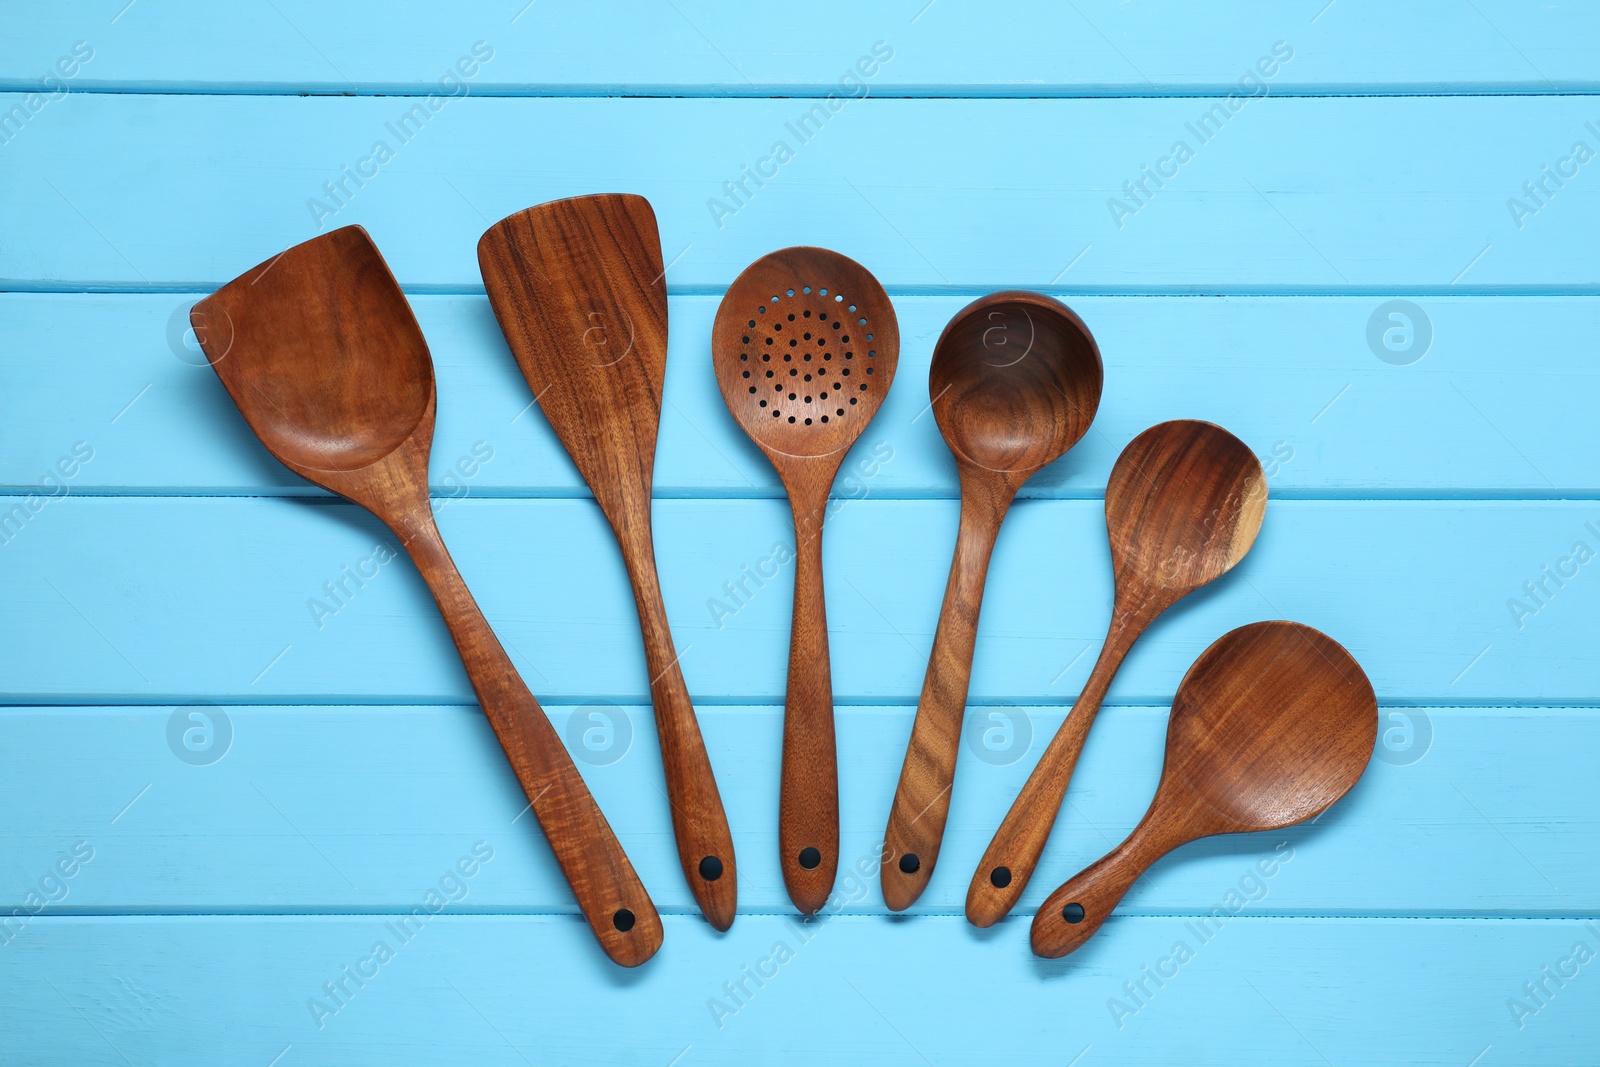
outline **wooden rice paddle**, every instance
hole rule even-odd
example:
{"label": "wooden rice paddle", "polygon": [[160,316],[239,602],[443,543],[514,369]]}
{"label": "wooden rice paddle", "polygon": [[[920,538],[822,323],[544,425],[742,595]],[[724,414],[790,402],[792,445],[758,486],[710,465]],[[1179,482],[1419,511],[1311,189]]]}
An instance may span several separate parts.
{"label": "wooden rice paddle", "polygon": [[552,202],[514,214],[486,231],[478,245],[479,263],[496,317],[535,398],[597,500],[619,542],[640,618],[669,802],[682,869],[705,917],[717,930],[726,930],[736,917],[737,883],[733,842],[715,778],[673,644],[657,572],[651,529],[652,483],[667,351],[667,297],[657,225],[650,203],[638,195],[591,195]]}
{"label": "wooden rice paddle", "polygon": [[655,954],[664,936],[660,919],[636,873],[540,706],[520,678],[464,584],[435,526],[428,492],[427,467],[435,416],[435,385],[431,355],[404,295],[365,230],[352,225],[315,238],[261,264],[195,305],[190,318],[213,367],[251,428],[274,456],[301,476],[366,508],[400,536],[437,602],[477,694],[582,910],[607,956],[623,966],[636,966]]}
{"label": "wooden rice paddle", "polygon": [[1156,425],[1135,438],[1119,457],[1108,480],[1105,509],[1115,580],[1115,599],[1107,639],[1076,703],[1035,767],[992,840],[969,886],[965,913],[973,924],[986,928],[1006,915],[1020,898],[1042,854],[1084,744],[1115,673],[1138,636],[1175,601],[1228,572],[1250,548],[1260,528],[1267,499],[1266,481],[1259,462],[1244,443],[1214,424],[1183,419]]}
{"label": "wooden rice paddle", "polygon": [[1100,927],[1136,879],[1156,860],[1181,845],[1210,835],[1279,829],[1317,816],[1350,791],[1370,761],[1378,734],[1377,702],[1369,680],[1349,653],[1325,634],[1296,623],[1277,621],[1252,624],[1229,632],[1206,650],[1183,678],[1170,715],[1164,768],[1155,797],[1142,820],[1122,845],[1053,892],[1033,919],[1031,941],[1036,954],[1054,959],[1076,950]]}

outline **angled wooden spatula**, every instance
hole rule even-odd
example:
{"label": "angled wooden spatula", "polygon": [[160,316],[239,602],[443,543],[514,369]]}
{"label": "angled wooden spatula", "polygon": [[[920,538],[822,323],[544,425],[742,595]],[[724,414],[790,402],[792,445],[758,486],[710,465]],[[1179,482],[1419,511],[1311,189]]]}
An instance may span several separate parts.
{"label": "angled wooden spatula", "polygon": [[658,578],[651,529],[652,482],[667,350],[667,298],[657,224],[649,202],[636,195],[590,195],[548,203],[514,214],[486,231],[479,243],[479,261],[489,298],[512,352],[541,407],[615,532],[632,585],[641,625],[675,835],[685,875],[703,913],[715,928],[725,931],[734,920],[737,891],[733,845],[720,795],[673,645]]}
{"label": "angled wooden spatula", "polygon": [[351,225],[298,245],[245,273],[196,305],[190,316],[206,355],[250,427],[275,457],[302,476],[367,508],[400,536],[440,608],[486,716],[500,740],[581,909],[606,953],[618,964],[635,967],[655,954],[664,936],[658,913],[547,717],[518,674],[463,582],[434,524],[426,477],[437,400],[431,355],[405,297],[366,231]]}

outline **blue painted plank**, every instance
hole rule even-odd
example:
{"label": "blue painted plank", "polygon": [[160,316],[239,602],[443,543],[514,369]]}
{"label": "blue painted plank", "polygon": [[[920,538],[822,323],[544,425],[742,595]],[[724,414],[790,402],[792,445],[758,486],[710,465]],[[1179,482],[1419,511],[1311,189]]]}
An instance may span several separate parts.
{"label": "blue painted plank", "polygon": [[[0,898],[8,911],[37,889],[54,908],[0,934],[0,1062],[501,1062],[975,1062],[1592,1063],[1600,905],[1594,894],[1594,594],[1582,577],[1599,535],[1592,456],[1593,233],[1600,202],[1574,152],[1600,148],[1600,95],[1600,76],[1593,5],[1476,0],[1181,4],[819,5],[761,16],[723,3],[633,4],[621,22],[570,0],[343,6],[248,0],[227,10],[115,0],[7,12],[0,58],[1,197],[9,207],[0,296],[0,490],[0,766]],[[798,932],[770,859],[789,571],[744,597],[725,590],[788,536],[770,470],[730,425],[705,372],[705,339],[720,290],[756,254],[800,242],[830,244],[864,261],[893,288],[906,323],[906,380],[855,459],[888,450],[842,491],[828,546],[848,856],[871,858],[906,736],[954,533],[950,461],[923,409],[927,353],[942,323],[970,294],[1009,284],[1052,288],[1084,311],[1106,349],[1110,390],[1095,435],[1035,485],[1002,538],[979,647],[971,724],[1033,733],[1016,760],[966,746],[944,864],[915,916],[886,922],[873,878],[842,881],[845,914]],[[1155,781],[1166,699],[1192,657],[1224,628],[1264,616],[1301,617],[1349,643],[1385,697],[1385,747],[1354,794],[1313,827],[1204,845],[1158,866],[1086,951],[1055,965],[1026,955],[1024,915],[982,934],[957,918],[968,870],[1087,671],[1110,601],[1098,499],[1115,451],[1144,424],[1181,415],[1222,421],[1276,465],[1263,541],[1240,571],[1159,625],[1129,659],[1026,908],[1133,824]],[[347,221],[371,227],[417,300],[440,364],[441,427],[432,480],[441,499],[441,520],[488,612],[560,727],[578,732],[583,769],[668,914],[667,949],[643,972],[620,975],[592,950],[409,563],[348,580],[386,534],[366,516],[306,491],[263,454],[168,324],[178,306],[290,243]],[[676,329],[657,508],[666,596],[740,843],[746,914],[721,938],[694,917],[673,857],[631,603],[611,540],[508,361],[478,289],[472,245],[488,221],[539,200],[600,189],[643,191],[661,211]],[[306,1002],[432,887],[458,899],[319,1028]],[[206,765],[169,734],[174,700],[228,702],[229,752]],[[1369,323],[1392,298],[1423,306],[1433,337],[1421,362],[1373,348]],[[397,156],[314,214],[311,197],[393,135]],[[634,740],[615,762],[580,746],[590,710],[630,724]],[[881,59],[836,114],[820,101],[879,40]],[[727,191],[781,137],[797,150],[763,186]],[[76,41],[94,53],[47,96],[25,96]],[[1196,151],[1159,185],[1127,191],[1179,138]],[[481,40],[473,70],[436,113],[423,97]],[[1253,899],[1213,937],[1194,925],[1232,891]],[[1275,46],[1284,54],[1255,96],[1222,100]],[[1190,938],[1197,954],[1159,983],[1148,975]],[[495,854],[469,877],[447,875],[480,841]],[[425,128],[403,138],[385,131],[415,104]],[[780,938],[796,956],[756,986]],[[79,840],[95,855],[52,879]]]}
{"label": "blue painted plank", "polygon": [[[435,610],[408,561],[381,559],[387,531],[355,506],[302,500],[83,498],[46,503],[1,549],[0,597],[17,619],[0,649],[0,682],[10,702],[161,703],[189,699],[252,703],[468,703],[471,691]],[[1114,702],[1164,704],[1193,658],[1226,629],[1263,618],[1294,618],[1324,630],[1351,648],[1384,699],[1402,703],[1593,704],[1600,685],[1593,655],[1600,585],[1584,575],[1600,541],[1594,502],[1284,501],[1271,503],[1259,542],[1238,569],[1158,622],[1135,648],[1110,693]],[[647,699],[637,619],[611,534],[589,501],[465,501],[439,511],[445,538],[534,693],[551,702]],[[702,703],[781,703],[790,623],[790,514],[781,501],[659,501],[654,509],[664,594],[690,692]],[[1086,676],[1110,614],[1111,584],[1101,505],[1096,501],[1021,501],[1006,520],[990,578],[972,685],[973,703],[1070,701]],[[841,502],[829,523],[825,551],[836,700],[844,704],[916,701],[954,541],[954,501]]]}
{"label": "blue painted plank", "polygon": [[[1133,5],[1108,0],[1008,3],[1000,12],[980,5],[915,2],[863,5],[838,0],[763,11],[760,32],[751,32],[748,8],[727,2],[630,3],[625,21],[594,17],[593,8],[575,0],[321,5],[305,0],[234,3],[224,21],[198,0],[123,6],[126,0],[94,5],[43,5],[10,13],[0,52],[0,77],[7,88],[33,87],[80,40],[94,50],[88,63],[68,63],[70,89],[214,92],[425,92],[460,88],[476,93],[629,93],[752,95],[847,93],[972,95],[1121,94],[1236,91],[1263,59],[1271,92],[1574,91],[1600,85],[1591,43],[1600,29],[1593,7],[1574,0],[1533,5],[1506,0],[1431,0],[1400,5],[1373,0],[1306,0],[1292,4],[1253,0],[1211,8],[1175,2]],[[488,63],[472,62],[475,42],[493,51]],[[872,46],[880,41],[892,60],[873,64]],[[1275,63],[1273,45],[1293,58]],[[454,66],[465,56],[469,78]]]}
{"label": "blue painted plank", "polygon": [[[6,146],[0,200],[15,207],[0,266],[3,287],[208,289],[331,225],[365,223],[406,285],[477,290],[476,239],[491,221],[539,201],[600,190],[645,193],[659,214],[670,285],[720,289],[754,258],[784,244],[824,244],[862,261],[891,287],[1063,286],[1077,292],[1449,292],[1459,285],[1485,290],[1596,291],[1588,236],[1600,219],[1600,187],[1576,160],[1600,145],[1597,101],[1587,96],[1260,99],[1231,112],[1223,102],[1185,99],[1045,100],[863,100],[839,108],[804,100],[463,99],[432,112],[414,99],[72,95],[33,117]],[[1540,194],[1523,192],[1548,166],[1567,170]],[[960,131],[981,131],[981,144],[954,151]],[[759,187],[742,176],[747,165],[770,175]],[[103,180],[105,159],[118,160],[118,181]],[[1009,161],[1007,146],[1028,145],[1026,158]]]}
{"label": "blue painted plank", "polygon": [[[836,1062],[920,1065],[988,1062],[1195,1065],[1364,1063],[1459,1067],[1470,1062],[1592,1065],[1600,989],[1594,973],[1600,925],[1592,921],[1290,920],[1251,917],[1248,908],[1200,939],[1187,918],[1113,919],[1082,951],[1062,962],[1031,959],[1018,921],[979,934],[955,918],[895,922],[841,915],[808,930],[776,917],[744,919],[720,938],[698,920],[669,917],[660,956],[636,972],[622,974],[603,960],[582,923],[569,918],[462,917],[445,909],[402,942],[381,917],[161,919],[40,918],[0,954],[0,1021],[12,1052],[26,1062],[241,1065],[374,1062],[538,1063],[772,1065]],[[1536,1009],[1523,984],[1546,983]],[[330,1000],[322,984],[341,981],[345,992]],[[344,977],[344,967],[367,971],[361,985]],[[1547,979],[1543,968],[1563,968],[1571,978]],[[1508,1002],[1522,1001],[1521,1028]]]}
{"label": "blue painted plank", "polygon": [[[0,813],[0,915],[20,906],[59,856],[83,841],[95,855],[50,906],[50,913],[395,912],[474,840],[489,841],[498,856],[458,909],[476,913],[573,914],[576,909],[485,722],[473,707],[191,707],[19,708],[0,711],[0,764],[8,767],[8,803]],[[1587,709],[1390,708],[1382,710],[1382,746],[1353,793],[1312,826],[1200,843],[1156,865],[1123,905],[1126,915],[1203,914],[1259,860],[1273,876],[1243,879],[1255,914],[1572,916],[1600,914],[1590,844],[1600,830],[1600,785],[1587,769],[1600,738],[1600,717]],[[665,808],[653,720],[648,706],[591,705],[547,708],[660,909],[675,914],[697,914],[683,881]],[[1101,715],[1048,851],[1018,910],[1029,915],[1055,886],[1092,862],[1130,831],[1153,795],[1164,745],[1166,709],[1117,707]],[[1063,714],[1058,706],[972,709],[940,864],[916,914],[960,915],[969,879],[990,837]],[[777,863],[776,818],[781,708],[704,708],[701,719],[738,848],[741,922],[792,912]],[[839,717],[844,865],[835,895],[853,913],[884,914],[875,861],[914,709],[903,707],[843,708]]]}
{"label": "blue painted plank", "polygon": [[[1374,296],[1355,298],[1071,298],[1099,341],[1106,366],[1106,391],[1093,432],[1066,458],[1028,483],[1024,497],[1082,497],[1100,494],[1118,450],[1146,426],[1173,417],[1202,417],[1232,429],[1263,458],[1273,494],[1281,496],[1593,496],[1600,492],[1600,428],[1588,415],[1587,398],[1600,389],[1600,371],[1571,340],[1600,333],[1600,303],[1591,298],[1418,298],[1412,301],[1413,334]],[[321,494],[264,455],[186,332],[191,295],[0,295],[10,352],[0,406],[9,446],[0,454],[0,489],[35,492],[78,441],[94,449],[93,460],[46,488],[70,493]],[[431,479],[440,496],[587,496],[587,492],[531,397],[482,297],[412,297],[436,363],[440,400]],[[672,338],[656,478],[659,496],[780,496],[774,471],[729,417],[709,373],[709,335],[719,296],[678,296],[671,299]],[[899,381],[867,436],[893,453],[869,478],[841,485],[840,495],[953,497],[957,490],[952,460],[927,409],[927,366],[938,334],[966,297],[899,296],[895,301],[903,338]]]}

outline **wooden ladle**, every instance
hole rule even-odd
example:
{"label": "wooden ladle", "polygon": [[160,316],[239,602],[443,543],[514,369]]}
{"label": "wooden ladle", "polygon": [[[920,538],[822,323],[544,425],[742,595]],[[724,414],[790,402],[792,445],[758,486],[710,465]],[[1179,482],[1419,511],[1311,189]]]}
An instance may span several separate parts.
{"label": "wooden ladle", "polygon": [[207,357],[247,422],[273,456],[307,479],[368,509],[400,536],[439,606],[481,704],[592,930],[610,959],[634,967],[654,955],[664,936],[659,916],[636,873],[542,709],[522,681],[460,577],[434,523],[426,475],[437,401],[432,361],[420,329],[398,284],[365,230],[351,225],[300,244],[247,272],[195,305],[190,317]]}
{"label": "wooden ladle", "polygon": [[899,347],[897,319],[886,292],[865,267],[844,256],[821,248],[799,247],[774,252],[753,263],[732,283],[719,308],[713,330],[713,366],[720,389],[735,420],[770,459],[786,489],[795,523],[795,587],[785,711],[779,814],[780,864],[791,899],[802,913],[813,914],[827,902],[837,872],[839,828],[838,783],[830,665],[822,575],[822,534],[831,486],[849,450],[879,408],[894,377]]}
{"label": "wooden ladle", "polygon": [[1103,368],[1096,344],[1083,322],[1062,303],[1041,294],[1007,290],[978,299],[958,312],[942,333],[933,351],[928,387],[934,416],[956,462],[961,492],[960,523],[945,596],[902,770],[885,834],[881,878],[885,902],[892,911],[909,907],[926,888],[936,863],[949,810],[986,574],[1001,523],[1017,492],[1035,472],[1064,455],[1087,432],[1097,410],[1103,388]]}
{"label": "wooden ladle", "polygon": [[667,353],[667,295],[655,214],[643,196],[615,194],[578,197],[539,205],[504,219],[483,234],[477,250],[489,299],[509,345],[543,412],[590,488],[616,536],[631,581],[642,631],[668,797],[682,869],[702,912],[717,930],[727,930],[736,916],[737,876],[731,832],[670,633],[656,566],[651,517],[653,473]]}
{"label": "wooden ladle", "polygon": [[1123,843],[1051,894],[1034,918],[1030,935],[1034,952],[1054,959],[1076,950],[1099,928],[1137,878],[1158,859],[1183,844],[1211,835],[1278,829],[1318,816],[1352,788],[1370,761],[1378,733],[1377,704],[1372,685],[1345,648],[1318,631],[1289,621],[1255,623],[1232,631],[1211,645],[1188,671],[1179,688],[1170,715],[1164,768],[1156,794],[1143,819]]}
{"label": "wooden ladle", "polygon": [[1076,703],[1030,775],[991,842],[969,886],[965,912],[972,923],[985,928],[1005,916],[1019,899],[1041,856],[1094,720],[1117,669],[1140,634],[1175,601],[1226,573],[1247,553],[1260,529],[1267,498],[1266,481],[1259,461],[1245,444],[1217,425],[1180,419],[1156,425],[1137,436],[1121,453],[1108,479],[1105,509],[1115,580],[1114,607],[1106,641]]}

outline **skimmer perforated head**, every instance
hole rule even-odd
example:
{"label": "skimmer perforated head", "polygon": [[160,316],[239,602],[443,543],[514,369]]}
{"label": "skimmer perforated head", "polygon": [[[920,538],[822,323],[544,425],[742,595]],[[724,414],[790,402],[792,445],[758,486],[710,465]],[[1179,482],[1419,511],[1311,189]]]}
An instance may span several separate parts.
{"label": "skimmer perforated head", "polygon": [[896,370],[899,342],[897,320],[887,294],[866,268],[841,254],[814,247],[794,247],[774,252],[753,263],[735,280],[722,301],[713,329],[713,361],[719,385],[735,419],[769,455],[824,456],[850,447],[883,402]]}

